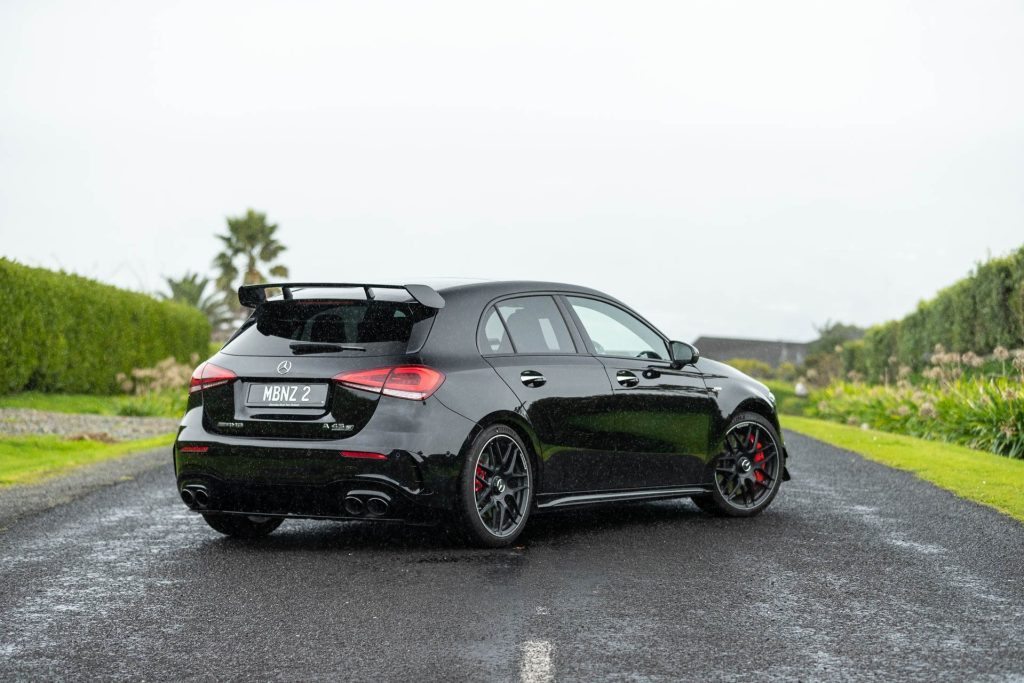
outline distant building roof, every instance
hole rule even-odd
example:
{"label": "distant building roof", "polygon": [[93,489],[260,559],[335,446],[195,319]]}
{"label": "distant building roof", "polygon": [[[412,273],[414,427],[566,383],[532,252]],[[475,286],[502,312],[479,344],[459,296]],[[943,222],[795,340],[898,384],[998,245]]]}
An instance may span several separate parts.
{"label": "distant building roof", "polygon": [[714,337],[701,337],[693,343],[699,349],[702,356],[725,362],[737,358],[755,359],[776,367],[783,363],[802,364],[806,358],[809,343]]}

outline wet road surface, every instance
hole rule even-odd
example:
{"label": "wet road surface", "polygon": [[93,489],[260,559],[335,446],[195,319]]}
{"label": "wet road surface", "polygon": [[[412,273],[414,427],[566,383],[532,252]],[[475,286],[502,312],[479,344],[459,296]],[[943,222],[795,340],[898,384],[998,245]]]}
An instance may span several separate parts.
{"label": "wet road surface", "polygon": [[241,542],[223,539],[178,503],[169,466],[19,522],[0,535],[0,679],[419,680],[728,680],[781,679],[1022,680],[1024,671],[1024,525],[903,474],[802,437],[789,435],[793,479],[768,512],[755,520],[723,520],[707,517],[686,501],[610,507],[533,517],[519,548],[500,551],[468,550],[428,530],[290,521],[265,541]]}

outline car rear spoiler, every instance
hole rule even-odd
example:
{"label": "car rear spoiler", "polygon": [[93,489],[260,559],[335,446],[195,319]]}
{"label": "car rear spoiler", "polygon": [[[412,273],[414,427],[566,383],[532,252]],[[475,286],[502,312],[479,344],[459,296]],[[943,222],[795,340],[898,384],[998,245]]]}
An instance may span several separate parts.
{"label": "car rear spoiler", "polygon": [[267,301],[266,289],[281,288],[285,300],[293,299],[293,290],[303,288],[358,288],[363,289],[368,300],[374,298],[373,289],[403,289],[408,292],[410,296],[420,304],[429,308],[440,309],[445,306],[445,302],[438,292],[431,287],[419,284],[396,285],[359,283],[267,283],[267,284],[242,285],[238,290],[239,301],[244,307],[254,308]]}

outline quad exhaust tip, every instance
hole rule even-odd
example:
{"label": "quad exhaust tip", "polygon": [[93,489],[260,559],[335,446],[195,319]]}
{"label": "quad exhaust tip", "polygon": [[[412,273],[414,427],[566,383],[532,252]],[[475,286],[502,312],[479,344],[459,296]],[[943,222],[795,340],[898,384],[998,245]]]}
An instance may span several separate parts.
{"label": "quad exhaust tip", "polygon": [[388,512],[390,504],[385,495],[375,491],[353,491],[346,496],[343,503],[346,514],[355,517],[363,516],[374,517],[381,517]]}
{"label": "quad exhaust tip", "polygon": [[204,486],[198,485],[190,485],[183,487],[180,491],[180,495],[183,502],[189,507],[193,509],[205,509],[210,506],[211,498],[210,493]]}

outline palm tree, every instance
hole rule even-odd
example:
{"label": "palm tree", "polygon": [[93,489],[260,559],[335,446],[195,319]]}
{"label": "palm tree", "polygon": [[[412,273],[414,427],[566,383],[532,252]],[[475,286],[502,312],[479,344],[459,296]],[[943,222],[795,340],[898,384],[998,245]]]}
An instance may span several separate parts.
{"label": "palm tree", "polygon": [[[259,284],[268,280],[259,268],[270,264],[269,274],[276,277],[287,277],[288,269],[281,264],[271,265],[286,248],[275,237],[278,224],[268,224],[265,213],[257,212],[250,208],[243,217],[227,217],[228,233],[216,236],[223,242],[224,249],[215,257],[214,264],[218,271],[217,286],[225,294],[227,302],[236,310],[238,306],[235,293],[238,284]],[[243,277],[238,281],[240,273]]]}
{"label": "palm tree", "polygon": [[196,273],[189,272],[179,279],[164,277],[169,293],[158,293],[159,298],[185,304],[197,308],[205,314],[215,331],[233,320],[233,316],[229,308],[225,303],[223,295],[215,290],[206,295],[206,290],[210,283],[209,278],[201,277]]}

